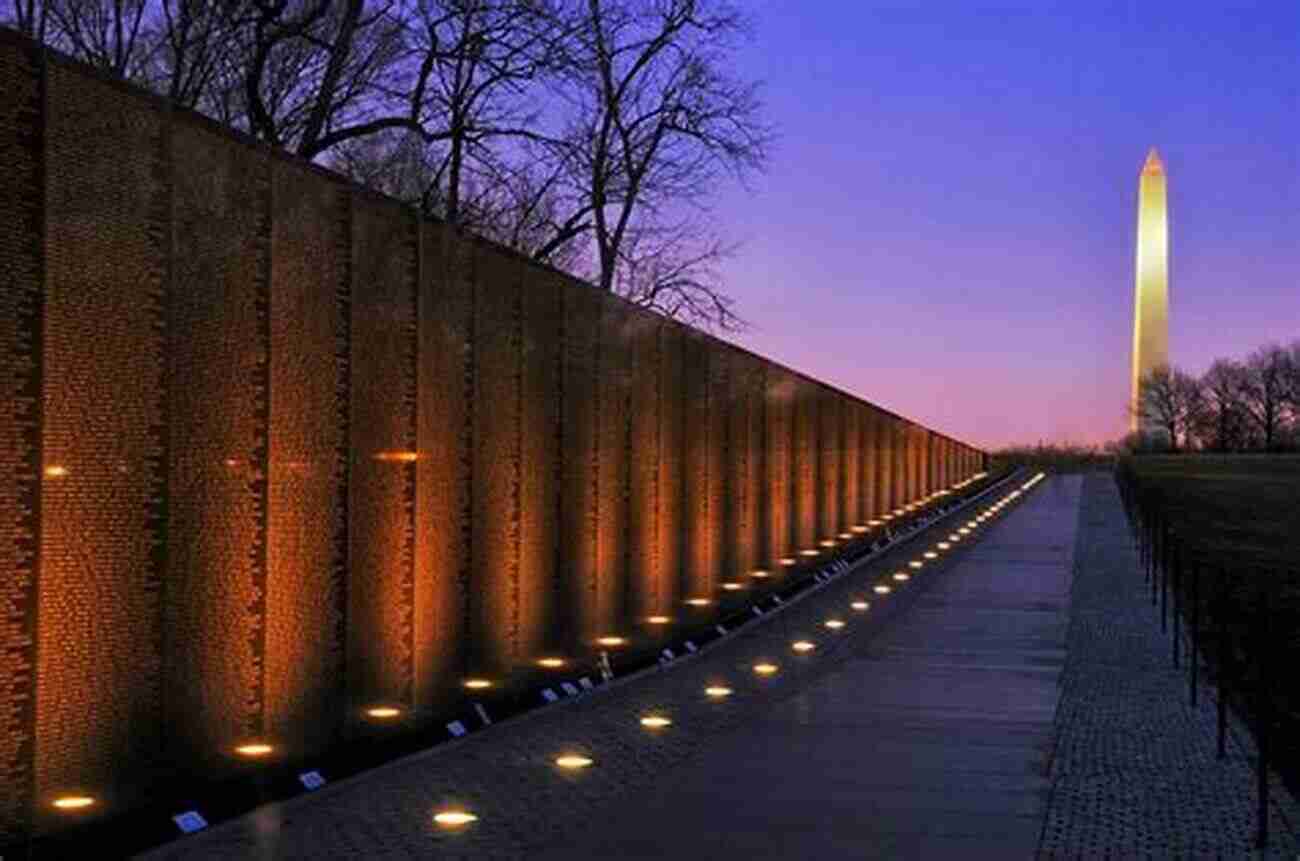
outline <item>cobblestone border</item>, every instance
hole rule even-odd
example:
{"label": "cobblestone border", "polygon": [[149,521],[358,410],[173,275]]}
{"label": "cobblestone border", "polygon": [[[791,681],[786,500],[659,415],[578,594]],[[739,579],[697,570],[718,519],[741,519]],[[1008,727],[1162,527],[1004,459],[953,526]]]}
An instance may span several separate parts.
{"label": "cobblestone border", "polygon": [[1072,583],[1067,650],[1050,770],[1052,786],[1038,853],[1040,858],[1117,857],[1300,857],[1296,828],[1300,821],[1300,809],[1275,774],[1270,776],[1270,847],[1265,851],[1256,850],[1256,752],[1249,731],[1232,716],[1227,757],[1216,759],[1217,691],[1205,682],[1197,708],[1188,703],[1186,670],[1172,667],[1168,635],[1162,634],[1138,565],[1135,547],[1111,474],[1093,472],[1085,477]]}

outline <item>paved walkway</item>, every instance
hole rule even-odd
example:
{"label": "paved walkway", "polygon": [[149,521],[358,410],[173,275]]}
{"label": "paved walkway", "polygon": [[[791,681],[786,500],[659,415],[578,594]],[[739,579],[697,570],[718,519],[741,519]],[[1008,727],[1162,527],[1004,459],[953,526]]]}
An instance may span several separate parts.
{"label": "paved walkway", "polygon": [[640,799],[542,858],[1033,858],[1050,787],[1046,774],[1067,631],[1066,606],[1078,508],[1079,478],[1050,481],[1005,521],[995,525],[970,553],[930,582],[903,618],[863,644],[841,666],[715,746],[706,757],[678,771]]}
{"label": "paved walkway", "polygon": [[[952,531],[939,526],[670,669],[633,678],[282,804],[157,850],[150,858],[220,859],[469,858],[818,858],[1249,857],[1253,803],[1249,744],[1239,732],[1229,761],[1213,761],[1213,704],[1188,709],[1151,607],[1140,600],[1141,580],[1110,476],[1045,480],[1027,499],[899,587],[888,576]],[[1274,856],[1294,858],[1294,803],[1277,786]],[[455,834],[437,829],[431,814],[449,804],[471,809],[481,820]],[[554,756],[582,752],[596,762],[580,773],[557,770]],[[638,723],[649,712],[671,716],[672,726],[651,732]],[[730,686],[733,696],[713,701],[702,692],[714,683]],[[777,675],[759,678],[751,669],[758,660],[779,664]],[[816,642],[811,654],[791,652],[796,638]],[[887,581],[896,587],[888,597],[874,595],[870,586]],[[854,613],[849,602],[866,598],[871,610]],[[829,617],[847,622],[839,632],[824,628]]]}

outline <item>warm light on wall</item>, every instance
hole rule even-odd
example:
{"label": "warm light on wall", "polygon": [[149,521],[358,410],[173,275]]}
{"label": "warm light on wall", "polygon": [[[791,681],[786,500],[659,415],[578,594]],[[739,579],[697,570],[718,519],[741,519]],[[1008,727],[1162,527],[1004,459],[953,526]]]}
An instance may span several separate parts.
{"label": "warm light on wall", "polygon": [[797,559],[790,557],[784,557],[779,560],[781,565],[787,567],[793,566],[797,564]]}
{"label": "warm light on wall", "polygon": [[371,707],[365,711],[366,716],[374,719],[387,720],[398,717],[403,713],[400,709],[389,706]]}
{"label": "warm light on wall", "polygon": [[439,825],[445,828],[458,828],[479,820],[477,816],[464,810],[448,810],[437,813],[434,817],[434,821]]}
{"label": "warm light on wall", "polygon": [[671,719],[661,715],[648,715],[640,719],[641,725],[651,729],[657,729],[666,727],[672,724]]}
{"label": "warm light on wall", "polygon": [[656,615],[647,617],[646,622],[652,625],[665,625],[671,623],[671,617],[663,615]]}
{"label": "warm light on wall", "polygon": [[837,542],[832,539],[824,539],[819,542],[820,546],[824,548],[832,548],[836,546]]}
{"label": "warm light on wall", "polygon": [[627,641],[626,638],[615,636],[605,636],[597,639],[596,641],[598,645],[609,647],[616,647],[625,645]]}
{"label": "warm light on wall", "polygon": [[738,591],[744,588],[742,584],[734,582],[724,582],[721,586],[722,589],[726,591]]}
{"label": "warm light on wall", "polygon": [[759,569],[761,570],[756,570],[751,573],[750,576],[756,579],[765,579],[770,576],[768,571]]}
{"label": "warm light on wall", "polygon": [[251,758],[262,758],[270,755],[275,750],[272,745],[265,743],[247,743],[235,747],[235,753],[242,757]]}
{"label": "warm light on wall", "polygon": [[564,667],[566,662],[562,658],[554,657],[545,657],[538,659],[537,664],[544,668],[551,669],[555,669]]}
{"label": "warm light on wall", "polygon": [[776,673],[778,669],[777,665],[770,663],[762,662],[754,665],[753,669],[756,674],[763,675],[770,675]]}
{"label": "warm light on wall", "polygon": [[555,764],[562,768],[573,770],[585,768],[593,764],[593,760],[588,757],[576,754],[568,754],[559,756],[555,760]]}
{"label": "warm light on wall", "polygon": [[712,698],[724,698],[732,694],[732,689],[724,686],[710,686],[705,689],[705,694]]}
{"label": "warm light on wall", "polygon": [[686,600],[684,603],[693,607],[703,607],[708,606],[711,602],[709,599],[700,597],[694,597]]}
{"label": "warm light on wall", "polygon": [[74,795],[59,797],[53,800],[52,806],[62,811],[69,811],[82,810],[96,804],[96,799],[90,796]]}
{"label": "warm light on wall", "polygon": [[54,465],[56,466],[49,466],[44,469],[44,474],[46,477],[53,478],[65,477],[68,473],[68,469],[66,467]]}
{"label": "warm light on wall", "polygon": [[793,651],[800,653],[806,653],[815,649],[815,644],[806,640],[801,640],[793,642],[792,647]]}
{"label": "warm light on wall", "polygon": [[800,551],[800,555],[807,557],[813,557],[818,556],[820,551],[813,549],[805,549]]}
{"label": "warm light on wall", "polygon": [[481,678],[470,678],[463,681],[463,686],[468,689],[473,690],[482,690],[490,688],[493,684],[490,680]]}
{"label": "warm light on wall", "polygon": [[850,529],[854,533],[861,534],[869,531],[870,526],[878,525],[878,521],[872,521],[868,524],[863,524],[855,525]]}
{"label": "warm light on wall", "polygon": [[854,536],[852,532],[844,532],[839,534],[838,538],[842,540],[851,540]]}

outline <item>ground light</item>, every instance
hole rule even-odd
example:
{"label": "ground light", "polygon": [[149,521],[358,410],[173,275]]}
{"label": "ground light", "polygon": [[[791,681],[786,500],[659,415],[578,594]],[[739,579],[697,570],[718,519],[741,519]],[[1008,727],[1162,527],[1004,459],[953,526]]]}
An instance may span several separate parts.
{"label": "ground light", "polygon": [[585,768],[593,764],[593,760],[588,757],[576,754],[565,754],[554,759],[557,766],[565,769],[574,770]]}
{"label": "ground light", "polygon": [[492,683],[490,680],[481,678],[470,678],[464,680],[463,685],[466,689],[473,690],[484,690],[492,687]]}
{"label": "ground light", "polygon": [[241,757],[250,758],[263,758],[268,756],[274,752],[274,747],[270,744],[258,742],[240,744],[234,748],[235,753]]}
{"label": "ground light", "polygon": [[461,810],[447,810],[436,813],[433,820],[439,825],[445,828],[452,829],[462,827],[478,820],[477,816],[467,811]]}
{"label": "ground light", "polygon": [[940,542],[935,546],[941,551],[950,549],[951,544],[947,542]]}
{"label": "ground light", "polygon": [[538,659],[537,664],[543,668],[552,669],[557,669],[565,666],[565,662],[562,658],[554,657],[545,657]]}
{"label": "ground light", "polygon": [[724,582],[721,588],[726,591],[738,591],[744,588],[742,584],[734,582]]}
{"label": "ground light", "polygon": [[909,568],[918,569],[922,568],[924,563],[919,560],[913,560],[908,563]]}
{"label": "ground light", "polygon": [[708,606],[711,602],[708,598],[694,597],[686,600],[684,603],[693,607],[703,607]]}
{"label": "ground light", "polygon": [[598,645],[609,647],[616,647],[626,645],[627,639],[619,636],[605,636],[600,638],[596,641]]}
{"label": "ground light", "polygon": [[815,644],[806,640],[795,641],[792,645],[793,650],[798,653],[806,653],[815,649]]}
{"label": "ground light", "polygon": [[814,557],[819,555],[819,551],[815,549],[805,549],[800,551],[800,554],[806,557]]}
{"label": "ground light", "polygon": [[826,628],[833,630],[839,630],[846,626],[844,621],[837,619],[829,619],[824,624]]}
{"label": "ground light", "polygon": [[724,698],[732,694],[732,689],[724,686],[710,686],[705,689],[705,694],[710,697],[715,699]]}
{"label": "ground light", "polygon": [[861,611],[865,611],[870,607],[867,601],[853,601],[850,606],[853,610],[861,612]]}
{"label": "ground light", "polygon": [[770,575],[768,571],[759,569],[761,570],[756,570],[751,573],[750,576],[756,579],[767,579]]}
{"label": "ground light", "polygon": [[784,557],[780,559],[780,565],[787,567],[795,566],[797,563],[797,559],[790,557]]}
{"label": "ground light", "polygon": [[661,715],[649,715],[641,718],[640,722],[642,726],[652,729],[660,729],[668,726],[672,723],[671,719]]}
{"label": "ground light", "polygon": [[771,675],[777,672],[778,668],[775,664],[765,662],[761,662],[754,665],[753,669],[756,674],[763,675]]}
{"label": "ground light", "polygon": [[390,720],[399,717],[402,713],[401,709],[390,706],[378,706],[367,709],[365,713],[367,717],[380,720]]}
{"label": "ground light", "polygon": [[877,594],[889,594],[891,590],[889,586],[881,584],[873,587],[873,591]]}
{"label": "ground light", "polygon": [[83,810],[95,805],[96,801],[95,797],[80,795],[71,795],[55,798],[52,803],[52,806],[61,811],[72,811]]}
{"label": "ground light", "polygon": [[893,575],[893,579],[899,582],[906,582],[911,576],[907,573],[902,571],[898,571]]}
{"label": "ground light", "polygon": [[932,560],[938,557],[937,553],[933,551],[927,551],[923,553],[923,558]]}
{"label": "ground light", "polygon": [[653,625],[663,625],[668,624],[672,621],[670,617],[662,615],[655,615],[653,616],[647,617],[646,622]]}

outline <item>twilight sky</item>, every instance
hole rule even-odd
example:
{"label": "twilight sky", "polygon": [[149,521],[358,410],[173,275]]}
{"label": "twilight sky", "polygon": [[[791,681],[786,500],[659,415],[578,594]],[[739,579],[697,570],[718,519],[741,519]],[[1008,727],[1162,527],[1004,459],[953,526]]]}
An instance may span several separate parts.
{"label": "twilight sky", "polygon": [[1030,0],[993,4],[980,0],[764,0],[754,3],[757,33],[740,58],[743,74],[764,81],[768,115],[781,131],[769,171],[748,190],[728,188],[716,203],[720,228],[746,245],[723,273],[752,329],[731,340],[964,440],[981,446],[1040,441],[1101,442],[1124,432],[1130,356],[1137,179],[1148,146],[1158,146],[1169,174],[1171,354],[1175,364],[1200,374],[1216,356],[1239,356],[1264,342],[1300,339],[1300,3],[1283,0],[1211,3],[1081,0]]}

